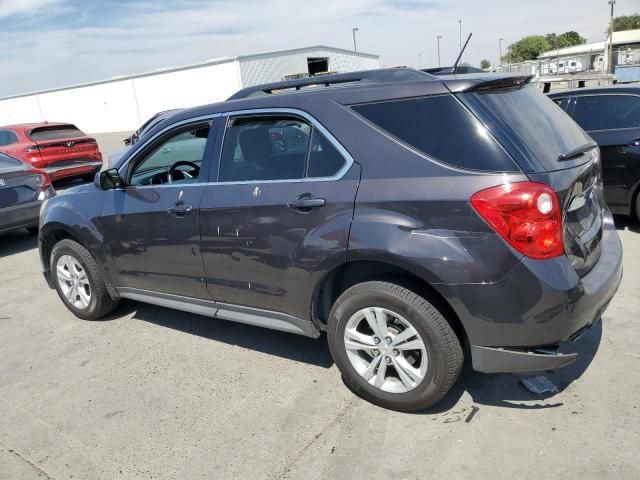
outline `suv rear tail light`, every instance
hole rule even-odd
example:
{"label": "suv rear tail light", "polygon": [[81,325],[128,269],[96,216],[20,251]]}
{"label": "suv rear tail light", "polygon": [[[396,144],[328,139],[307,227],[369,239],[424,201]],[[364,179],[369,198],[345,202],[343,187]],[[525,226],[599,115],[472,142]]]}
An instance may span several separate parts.
{"label": "suv rear tail light", "polygon": [[553,190],[544,184],[532,182],[519,182],[490,188],[476,193],[471,197],[471,204],[484,220],[504,239],[518,251],[528,257],[536,259],[547,259],[564,254],[562,221],[558,196]]}
{"label": "suv rear tail light", "polygon": [[52,184],[50,176],[46,172],[36,169],[31,170],[40,176],[40,192],[38,196],[38,200],[42,201],[49,197],[49,188]]}
{"label": "suv rear tail light", "polygon": [[31,153],[38,152],[40,151],[40,146],[38,145],[32,145],[27,147],[23,150],[27,153]]}

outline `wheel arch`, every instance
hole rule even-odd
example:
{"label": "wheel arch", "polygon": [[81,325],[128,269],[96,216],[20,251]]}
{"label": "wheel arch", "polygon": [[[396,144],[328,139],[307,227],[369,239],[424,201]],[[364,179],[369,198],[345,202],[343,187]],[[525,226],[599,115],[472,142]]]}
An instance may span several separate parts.
{"label": "wheel arch", "polygon": [[67,225],[56,222],[51,222],[43,226],[40,231],[39,240],[39,251],[43,268],[43,272],[46,280],[50,288],[54,288],[53,281],[50,270],[51,253],[56,244],[62,240],[67,239],[77,242],[91,252],[91,249],[81,234]]}
{"label": "wheel arch", "polygon": [[312,298],[311,317],[316,326],[322,330],[326,330],[326,320],[333,305],[339,296],[351,286],[368,281],[386,281],[397,284],[422,296],[431,302],[440,311],[450,324],[465,349],[469,344],[466,331],[459,317],[441,292],[422,276],[410,268],[383,261],[358,259],[341,264],[327,273],[317,285]]}

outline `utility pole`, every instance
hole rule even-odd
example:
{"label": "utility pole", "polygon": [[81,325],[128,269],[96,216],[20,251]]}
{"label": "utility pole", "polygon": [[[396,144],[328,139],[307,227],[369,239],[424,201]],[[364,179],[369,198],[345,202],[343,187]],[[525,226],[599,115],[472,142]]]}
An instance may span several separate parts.
{"label": "utility pole", "polygon": [[610,12],[609,39],[608,63],[607,73],[612,74],[613,72],[613,53],[612,49],[613,43],[613,26],[614,10],[615,0],[609,0],[608,3],[611,7]]}
{"label": "utility pole", "polygon": [[419,68],[422,69],[421,54],[422,53],[418,53],[419,63]]}
{"label": "utility pole", "polygon": [[438,35],[437,38],[437,47],[438,63],[438,67],[442,66],[441,65],[440,48],[440,40],[442,37],[442,35]]}
{"label": "utility pole", "polygon": [[502,38],[500,38],[499,41],[499,64],[502,71],[502,43],[504,39]]}
{"label": "utility pole", "polygon": [[463,51],[462,50],[462,29],[461,24],[462,26],[462,19],[458,20],[459,28],[459,52]]}
{"label": "utility pole", "polygon": [[356,32],[360,31],[359,30],[359,28],[356,27],[352,29],[353,39],[354,51],[357,51]]}

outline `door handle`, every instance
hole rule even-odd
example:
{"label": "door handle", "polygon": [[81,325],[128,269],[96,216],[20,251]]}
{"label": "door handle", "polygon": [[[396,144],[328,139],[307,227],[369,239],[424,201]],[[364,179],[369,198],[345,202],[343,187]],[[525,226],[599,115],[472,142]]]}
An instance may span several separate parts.
{"label": "door handle", "polygon": [[166,147],[162,148],[161,152],[167,154],[165,153],[169,153],[173,150],[169,147]]}
{"label": "door handle", "polygon": [[294,210],[304,212],[308,212],[315,208],[319,208],[325,206],[326,202],[325,198],[316,198],[309,195],[304,195],[288,202],[287,205],[290,208]]}
{"label": "door handle", "polygon": [[193,208],[191,205],[185,206],[183,202],[179,201],[167,209],[167,213],[172,216],[178,218],[183,218],[191,212]]}

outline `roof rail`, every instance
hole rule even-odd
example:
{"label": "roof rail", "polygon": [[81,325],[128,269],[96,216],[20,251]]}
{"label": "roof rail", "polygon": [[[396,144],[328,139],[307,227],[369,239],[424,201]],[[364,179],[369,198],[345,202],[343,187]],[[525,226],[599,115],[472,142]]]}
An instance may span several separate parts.
{"label": "roof rail", "polygon": [[240,99],[277,93],[286,93],[298,91],[308,87],[327,87],[352,84],[362,84],[391,83],[430,80],[435,80],[435,77],[427,73],[409,68],[387,68],[337,74],[320,75],[304,78],[247,87],[235,93],[228,100]]}

